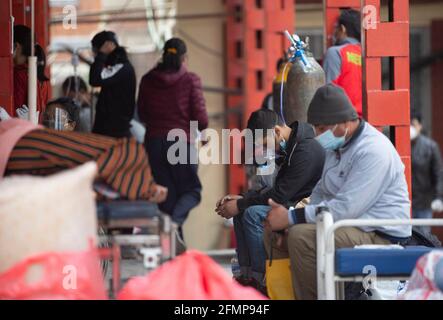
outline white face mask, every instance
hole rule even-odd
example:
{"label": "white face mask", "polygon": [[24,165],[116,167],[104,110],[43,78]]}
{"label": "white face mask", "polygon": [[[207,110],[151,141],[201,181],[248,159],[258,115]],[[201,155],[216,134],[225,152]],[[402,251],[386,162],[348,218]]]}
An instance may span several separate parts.
{"label": "white face mask", "polygon": [[418,135],[418,131],[417,130],[414,126],[410,126],[410,138],[411,140],[415,140],[416,139]]}

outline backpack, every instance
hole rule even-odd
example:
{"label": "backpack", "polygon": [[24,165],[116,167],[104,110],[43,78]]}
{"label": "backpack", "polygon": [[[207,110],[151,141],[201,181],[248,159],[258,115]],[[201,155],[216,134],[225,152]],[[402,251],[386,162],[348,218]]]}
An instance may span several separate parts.
{"label": "backpack", "polygon": [[440,248],[442,244],[441,243],[439,239],[434,235],[430,233],[426,232],[422,232],[419,228],[413,226],[412,231],[412,235],[410,239],[404,244],[402,245],[407,246],[423,246],[435,248]]}

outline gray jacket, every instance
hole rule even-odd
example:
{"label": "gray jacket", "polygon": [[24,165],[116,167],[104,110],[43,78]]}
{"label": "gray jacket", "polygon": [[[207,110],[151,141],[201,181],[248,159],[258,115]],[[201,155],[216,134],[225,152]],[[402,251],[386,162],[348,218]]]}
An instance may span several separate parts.
{"label": "gray jacket", "polygon": [[421,134],[411,144],[412,179],[412,207],[415,209],[429,209],[431,206],[431,202],[436,198],[443,199],[443,169],[440,151],[437,143],[431,139]]}
{"label": "gray jacket", "polygon": [[[315,212],[317,206],[325,206],[329,208],[335,221],[346,219],[410,219],[410,203],[406,179],[404,172],[405,168],[396,150],[389,139],[368,123],[362,121],[354,136],[346,143],[344,147],[335,152],[327,151],[322,177],[312,192],[310,205],[305,208],[305,217],[307,222],[315,224]],[[379,231],[393,237],[405,238],[411,236],[411,226],[392,226],[388,227],[361,227],[364,232]]]}

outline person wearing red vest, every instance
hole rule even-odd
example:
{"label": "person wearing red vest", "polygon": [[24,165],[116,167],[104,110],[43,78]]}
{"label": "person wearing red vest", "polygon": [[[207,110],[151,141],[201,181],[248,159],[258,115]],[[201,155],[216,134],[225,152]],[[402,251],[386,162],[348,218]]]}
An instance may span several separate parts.
{"label": "person wearing red vest", "polygon": [[350,99],[359,116],[362,117],[362,61],[361,46],[360,42],[361,38],[361,19],[360,12],[351,9],[347,9],[342,11],[338,20],[334,36],[334,41],[335,45],[329,48],[326,53],[323,64],[326,76],[326,82],[335,84],[343,88]]}

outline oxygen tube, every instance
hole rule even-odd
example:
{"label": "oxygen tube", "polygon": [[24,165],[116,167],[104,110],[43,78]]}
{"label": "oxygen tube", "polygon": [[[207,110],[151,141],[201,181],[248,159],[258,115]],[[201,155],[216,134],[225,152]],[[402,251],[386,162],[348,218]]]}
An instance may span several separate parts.
{"label": "oxygen tube", "polygon": [[306,57],[305,50],[307,46],[305,42],[301,41],[300,37],[297,34],[291,35],[288,30],[285,30],[284,34],[292,44],[288,51],[290,56],[289,61],[285,65],[283,69],[282,74],[280,92],[280,116],[283,122],[286,124],[283,109],[283,98],[285,79],[286,70],[288,65],[298,60],[302,67],[304,72],[306,72],[311,68],[311,64],[309,62]]}

